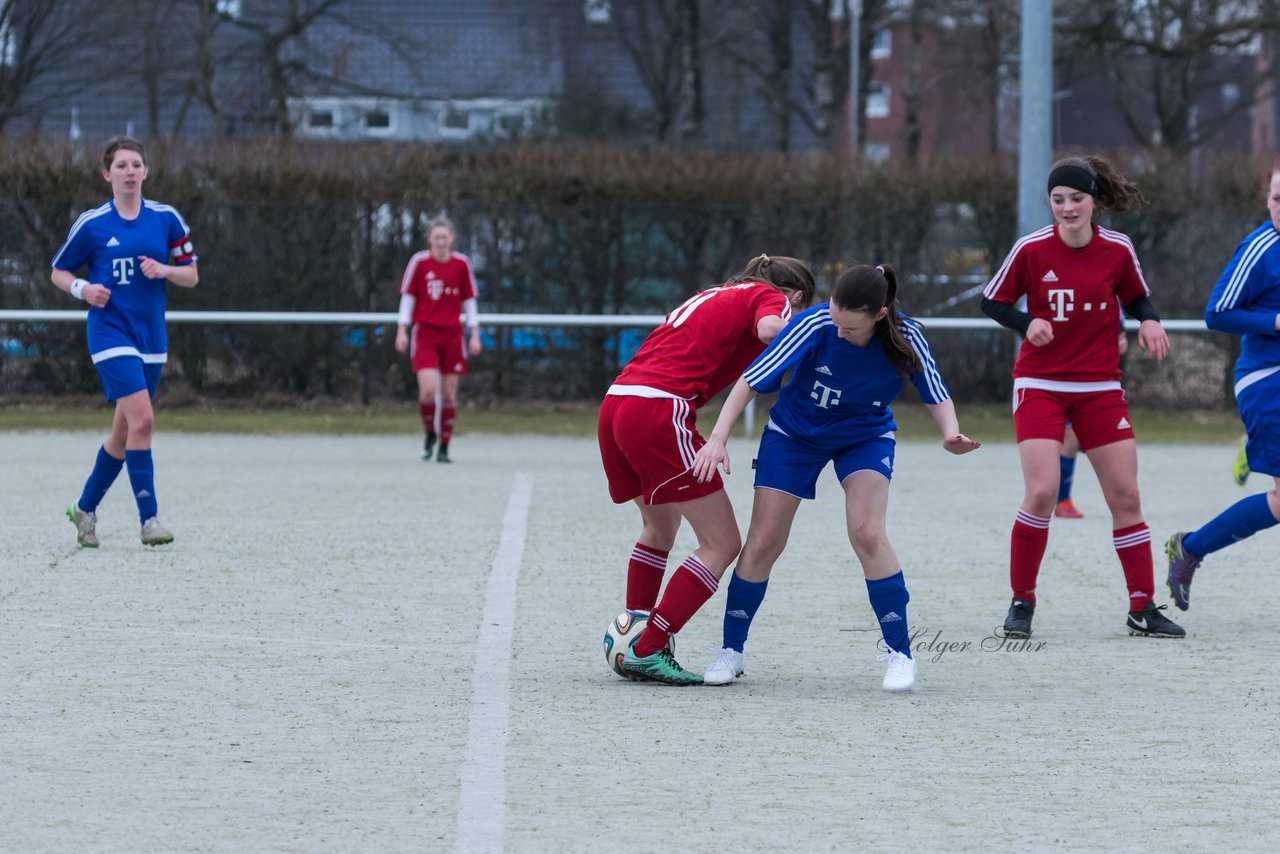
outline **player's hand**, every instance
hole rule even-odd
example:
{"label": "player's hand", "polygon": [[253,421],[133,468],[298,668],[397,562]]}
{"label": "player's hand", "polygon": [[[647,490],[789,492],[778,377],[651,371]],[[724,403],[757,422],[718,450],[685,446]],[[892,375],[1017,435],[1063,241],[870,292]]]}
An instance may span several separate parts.
{"label": "player's hand", "polygon": [[944,448],[949,452],[956,455],[960,455],[968,453],[979,448],[981,443],[968,437],[963,434],[955,434],[944,439],[943,444]]}
{"label": "player's hand", "polygon": [[81,293],[85,302],[92,306],[101,308],[106,306],[110,299],[111,295],[110,289],[104,286],[90,283],[92,284],[85,285]]}
{"label": "player's hand", "polygon": [[469,342],[468,351],[471,357],[477,356],[481,353],[482,347],[480,336],[477,334],[472,335]]}
{"label": "player's hand", "polygon": [[397,329],[395,341],[395,348],[397,352],[403,353],[407,352],[409,343],[407,331],[402,327]]}
{"label": "player's hand", "polygon": [[1170,342],[1166,332],[1159,321],[1147,320],[1141,323],[1138,334],[1138,342],[1141,348],[1149,353],[1159,362],[1163,360],[1170,350]]}
{"label": "player's hand", "polygon": [[1118,346],[1120,355],[1124,355],[1127,351],[1129,345],[1126,333],[1122,330],[1119,334]]}
{"label": "player's hand", "polygon": [[140,262],[140,270],[145,277],[150,279],[165,278],[172,274],[174,268],[146,256],[139,256]]}
{"label": "player's hand", "polygon": [[1053,338],[1052,324],[1048,321],[1042,318],[1034,318],[1028,327],[1026,338],[1033,346],[1043,346],[1051,342]]}
{"label": "player's hand", "polygon": [[706,443],[696,454],[691,470],[700,483],[706,483],[714,477],[718,465],[722,465],[725,475],[730,474],[730,465],[728,453],[724,443],[713,436]]}

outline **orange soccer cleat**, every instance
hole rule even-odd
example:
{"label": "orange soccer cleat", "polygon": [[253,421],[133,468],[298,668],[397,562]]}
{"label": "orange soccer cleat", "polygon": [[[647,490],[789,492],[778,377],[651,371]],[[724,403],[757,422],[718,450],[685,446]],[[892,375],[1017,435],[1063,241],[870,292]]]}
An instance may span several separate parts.
{"label": "orange soccer cleat", "polygon": [[1075,506],[1071,498],[1066,498],[1056,504],[1054,515],[1059,518],[1082,518],[1084,514]]}

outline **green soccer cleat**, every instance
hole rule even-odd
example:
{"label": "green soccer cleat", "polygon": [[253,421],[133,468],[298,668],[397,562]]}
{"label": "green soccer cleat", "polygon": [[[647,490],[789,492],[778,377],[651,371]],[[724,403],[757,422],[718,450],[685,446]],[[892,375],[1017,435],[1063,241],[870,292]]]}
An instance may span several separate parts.
{"label": "green soccer cleat", "polygon": [[1246,483],[1250,473],[1246,450],[1247,440],[1247,436],[1243,436],[1240,441],[1237,453],[1232,465],[1232,475],[1234,480],[1237,485],[1243,487]]}
{"label": "green soccer cleat", "polygon": [[633,648],[628,650],[622,661],[622,669],[639,680],[656,682],[679,686],[703,684],[703,677],[685,669],[677,662],[667,646],[650,655],[642,658],[635,657]]}

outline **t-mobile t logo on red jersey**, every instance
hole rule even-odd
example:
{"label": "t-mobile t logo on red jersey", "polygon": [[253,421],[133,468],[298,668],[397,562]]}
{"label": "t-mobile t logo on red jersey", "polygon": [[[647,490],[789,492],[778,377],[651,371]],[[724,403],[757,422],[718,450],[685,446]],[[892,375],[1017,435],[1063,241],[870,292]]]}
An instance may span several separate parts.
{"label": "t-mobile t logo on red jersey", "polygon": [[1055,315],[1053,319],[1057,321],[1064,321],[1067,319],[1066,312],[1071,311],[1074,307],[1074,293],[1073,289],[1050,289],[1048,292],[1048,298],[1055,311]]}

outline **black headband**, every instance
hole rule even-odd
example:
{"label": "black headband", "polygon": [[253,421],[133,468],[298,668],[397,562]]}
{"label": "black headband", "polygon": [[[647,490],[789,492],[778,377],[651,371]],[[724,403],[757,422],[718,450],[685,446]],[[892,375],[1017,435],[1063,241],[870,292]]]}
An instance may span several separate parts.
{"label": "black headband", "polygon": [[1086,169],[1073,164],[1066,164],[1054,168],[1049,175],[1047,191],[1051,193],[1056,186],[1065,186],[1082,191],[1096,197],[1097,193],[1097,182],[1095,176]]}

